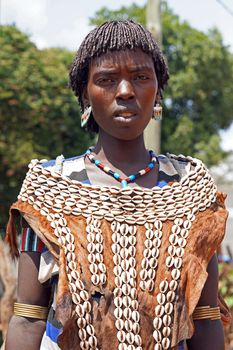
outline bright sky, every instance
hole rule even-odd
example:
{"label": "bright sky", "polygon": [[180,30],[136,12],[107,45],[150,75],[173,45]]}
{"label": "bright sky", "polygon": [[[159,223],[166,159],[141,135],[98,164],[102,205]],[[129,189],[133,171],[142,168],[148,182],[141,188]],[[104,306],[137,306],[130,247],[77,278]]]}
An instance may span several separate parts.
{"label": "bright sky", "polygon": [[[10,24],[14,23],[22,30],[31,35],[31,39],[36,43],[39,48],[57,46],[61,46],[73,50],[77,49],[85,35],[89,32],[90,28],[88,24],[90,18],[93,14],[104,5],[111,9],[117,9],[123,5],[127,6],[131,4],[131,0],[51,0],[0,0],[0,24]],[[233,52],[233,0],[167,0],[169,6],[173,9],[174,13],[178,14],[182,20],[188,20],[191,25],[196,28],[205,31],[214,26],[218,28],[223,35],[224,43],[231,46]],[[223,133],[223,145],[225,149],[233,149],[233,125],[227,132]],[[134,4],[145,5],[146,0],[134,0]],[[220,3],[224,3],[231,13],[227,12]]]}

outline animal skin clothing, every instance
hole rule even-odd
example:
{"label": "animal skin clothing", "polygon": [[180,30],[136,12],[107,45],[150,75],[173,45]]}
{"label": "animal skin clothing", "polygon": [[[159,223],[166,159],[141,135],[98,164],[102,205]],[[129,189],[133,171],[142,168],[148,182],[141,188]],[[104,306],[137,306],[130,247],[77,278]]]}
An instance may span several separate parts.
{"label": "animal skin clothing", "polygon": [[7,231],[7,238],[13,250],[17,255],[16,236],[14,225],[14,216],[20,213],[33,230],[44,243],[59,266],[59,278],[56,296],[56,319],[63,325],[63,330],[58,339],[59,348],[67,350],[76,349],[177,349],[179,342],[192,336],[193,330],[192,314],[196,306],[207,277],[206,267],[223,238],[227,213],[224,207],[224,195],[217,192],[211,176],[200,161],[189,157],[161,156],[160,163],[160,170],[175,176],[162,187],[155,186],[152,190],[138,187],[122,189],[115,187],[99,187],[77,181],[68,170],[73,160],[65,161],[62,171],[55,171],[47,163],[31,162],[17,202],[11,206],[11,215]]}

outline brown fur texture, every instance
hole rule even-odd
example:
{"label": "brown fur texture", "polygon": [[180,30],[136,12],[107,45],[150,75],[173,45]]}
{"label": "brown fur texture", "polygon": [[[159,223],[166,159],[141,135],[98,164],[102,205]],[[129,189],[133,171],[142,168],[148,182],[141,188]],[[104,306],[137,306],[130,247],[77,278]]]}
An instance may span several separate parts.
{"label": "brown fur texture", "polygon": [[[174,306],[174,325],[172,335],[172,347],[174,350],[180,341],[191,337],[194,331],[192,319],[192,314],[198,302],[207,277],[207,267],[208,263],[223,239],[227,214],[224,204],[224,194],[218,193],[217,202],[203,212],[198,213],[190,231],[185,252],[181,278],[178,290],[178,296]],[[91,284],[87,248],[85,229],[86,223],[84,218],[66,215],[68,225],[75,238],[76,248],[75,252],[77,265],[86,289],[89,293],[90,299],[92,303],[92,313],[93,325],[96,331],[99,347],[103,350],[113,349],[117,348],[117,332],[115,326],[113,295],[114,286],[113,261],[110,223],[103,219],[101,227],[104,238],[104,261],[107,267],[107,284],[101,289]],[[71,300],[69,292],[65,266],[65,256],[63,250],[59,249],[59,245],[51,227],[45,218],[37,212],[28,204],[19,200],[11,208],[19,211],[32,228],[49,248],[51,252],[59,261],[60,269],[57,299],[57,317],[65,327],[59,339],[59,345],[62,350],[68,350],[79,349],[78,329],[75,320],[76,316],[71,311]],[[138,288],[138,296],[141,328],[142,348],[149,350],[154,349],[153,328],[154,309],[157,304],[156,296],[160,282],[165,279],[171,280],[170,272],[167,270],[165,262],[169,240],[168,240],[172,225],[172,221],[166,221],[163,226],[163,235],[158,264],[155,288],[151,293],[143,292]],[[139,275],[144,246],[145,234],[145,228],[138,225],[137,236],[137,275]],[[96,291],[103,295],[98,302],[91,297]],[[8,241],[14,243],[15,237],[11,237],[16,233],[8,231]]]}

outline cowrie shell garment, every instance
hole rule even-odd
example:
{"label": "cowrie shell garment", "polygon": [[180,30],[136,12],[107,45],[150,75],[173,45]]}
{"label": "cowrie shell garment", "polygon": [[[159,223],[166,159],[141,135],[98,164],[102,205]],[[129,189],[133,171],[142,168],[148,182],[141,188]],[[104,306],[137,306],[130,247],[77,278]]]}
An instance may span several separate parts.
{"label": "cowrie shell garment", "polygon": [[[46,218],[61,248],[65,252],[67,278],[77,320],[77,331],[79,335],[81,349],[101,349],[92,318],[92,305],[90,292],[83,280],[79,268],[80,264],[77,259],[76,238],[69,226],[69,216],[81,218],[85,221],[85,234],[87,258],[89,269],[90,279],[88,283],[94,288],[104,289],[108,281],[110,273],[114,282],[113,297],[113,314],[118,345],[118,349],[146,349],[143,345],[140,303],[143,295],[153,295],[155,303],[151,324],[154,349],[168,349],[173,346],[172,339],[174,316],[174,310],[177,300],[183,264],[190,231],[197,215],[211,206],[216,200],[216,187],[210,175],[202,163],[195,159],[182,157],[192,163],[193,169],[179,181],[163,188],[155,187],[151,189],[133,188],[102,187],[86,185],[62,175],[61,173],[44,169],[40,161],[35,160],[30,163],[28,172],[18,197],[19,202],[26,203]],[[166,271],[164,279],[156,286],[157,273],[162,251],[166,245],[163,264]],[[138,238],[145,240],[140,253],[142,258],[138,263]],[[112,234],[107,241],[103,231],[104,224],[108,226]],[[168,239],[164,242],[164,227],[168,222],[170,226]],[[105,262],[106,249],[111,250],[112,262]],[[109,263],[112,267],[110,272]]]}

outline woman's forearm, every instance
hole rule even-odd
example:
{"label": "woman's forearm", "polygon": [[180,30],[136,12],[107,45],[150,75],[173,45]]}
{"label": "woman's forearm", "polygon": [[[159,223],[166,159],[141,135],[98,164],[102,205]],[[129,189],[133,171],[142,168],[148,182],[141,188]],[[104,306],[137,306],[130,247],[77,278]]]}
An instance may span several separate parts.
{"label": "woman's forearm", "polygon": [[187,342],[188,346],[188,350],[223,350],[225,349],[224,344],[224,335],[223,328],[222,324],[220,320],[213,321],[209,320],[201,320],[197,321],[194,321],[195,331],[193,337]]}
{"label": "woman's forearm", "polygon": [[39,320],[28,319],[21,317],[17,316],[13,316],[10,322],[8,330],[6,339],[5,350],[39,350],[40,348],[41,340],[43,336],[45,329],[45,321]]}

